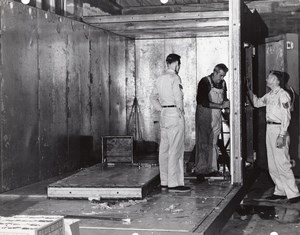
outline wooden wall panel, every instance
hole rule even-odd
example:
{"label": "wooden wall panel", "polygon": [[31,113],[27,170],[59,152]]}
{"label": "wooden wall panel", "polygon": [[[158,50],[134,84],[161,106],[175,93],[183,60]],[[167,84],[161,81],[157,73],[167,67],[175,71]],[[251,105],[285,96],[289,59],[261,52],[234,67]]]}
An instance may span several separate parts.
{"label": "wooden wall panel", "polygon": [[65,171],[69,171],[78,167],[80,155],[80,138],[83,128],[83,122],[86,121],[86,125],[90,126],[89,118],[84,118],[90,114],[89,109],[88,101],[86,102],[85,97],[88,96],[88,87],[86,90],[86,80],[88,79],[89,59],[89,53],[88,32],[84,27],[84,25],[75,21],[71,21],[67,23],[68,43],[66,48],[67,54],[67,74],[66,79],[67,89],[66,93],[67,99],[68,125],[68,157],[65,161]]}
{"label": "wooden wall panel", "polygon": [[[215,65],[219,63],[224,63],[229,69],[229,44],[228,37],[210,37],[206,38],[197,38],[197,71],[198,77],[197,86],[200,79],[212,73]],[[230,70],[225,78],[227,85],[228,91],[228,95],[230,94],[229,90]]]}
{"label": "wooden wall panel", "polygon": [[125,58],[126,66],[125,70],[126,74],[126,106],[127,112],[126,116],[127,122],[127,134],[130,135],[134,136],[133,119],[134,110],[133,105],[134,99],[136,95],[136,91],[135,87],[136,83],[136,71],[135,67],[136,63],[135,52],[135,41],[133,40],[126,40],[126,47]]}
{"label": "wooden wall panel", "polygon": [[89,27],[80,23],[76,32],[75,49],[77,56],[77,63],[79,79],[80,94],[81,104],[80,102],[81,116],[81,128],[80,135],[84,136],[88,136],[92,133],[91,110],[91,91],[90,68],[90,38]]}
{"label": "wooden wall panel", "polygon": [[112,35],[110,38],[110,48],[109,52],[110,60],[109,58],[110,80],[110,85],[109,89],[110,97],[110,135],[126,135],[126,82],[125,67],[126,69],[125,62],[125,47],[126,43],[125,39],[117,36]]}
{"label": "wooden wall panel", "polygon": [[180,78],[181,76],[183,86],[184,98],[185,120],[185,151],[192,151],[195,143],[195,114],[196,102],[197,80],[197,40],[194,38],[184,38],[180,39],[173,39],[165,40],[165,57],[171,53],[175,53],[181,56],[181,67],[179,73]]}
{"label": "wooden wall panel", "polygon": [[140,109],[141,127],[144,140],[153,141],[159,141],[159,130],[158,123],[156,124],[153,122],[159,121],[159,117],[160,113],[154,111],[150,102],[150,95],[153,88],[154,83],[157,77],[162,74],[165,68],[165,51],[164,47],[165,43],[162,39],[156,40],[136,40],[136,81],[137,97]]}
{"label": "wooden wall panel", "polygon": [[67,121],[66,98],[66,78],[67,74],[66,67],[66,61],[67,53],[65,49],[68,42],[67,30],[64,22],[59,22],[56,16],[52,14],[41,12],[39,10],[38,17],[39,46],[38,55],[40,85],[39,91],[40,113],[40,157],[39,176],[40,180],[43,179],[54,176],[60,173],[64,167],[64,161],[67,157]]}
{"label": "wooden wall panel", "polygon": [[94,138],[94,146],[96,154],[96,158],[100,160],[101,146],[101,136],[105,135],[109,135],[109,109],[110,105],[109,96],[109,37],[108,33],[104,31],[100,31],[94,28],[90,28],[91,32],[90,33],[90,68],[91,90],[92,114],[92,134]]}
{"label": "wooden wall panel", "polygon": [[37,64],[37,58],[36,54],[37,50],[36,11],[32,10],[30,11],[21,5],[8,3],[2,5],[1,18],[1,107],[1,167],[0,171],[2,184],[2,191],[30,183],[38,178],[38,164],[39,160],[38,155],[38,113],[37,109],[38,105],[38,87]]}

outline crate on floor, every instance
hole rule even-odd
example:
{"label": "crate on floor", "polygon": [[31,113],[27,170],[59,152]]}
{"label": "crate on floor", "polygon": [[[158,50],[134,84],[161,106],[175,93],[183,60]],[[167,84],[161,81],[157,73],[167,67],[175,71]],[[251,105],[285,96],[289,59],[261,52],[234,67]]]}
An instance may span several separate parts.
{"label": "crate on floor", "polygon": [[65,235],[64,226],[64,217],[62,216],[28,215],[17,215],[10,217],[0,217],[0,235],[16,235],[14,234],[23,235]]}
{"label": "crate on floor", "polygon": [[131,136],[106,136],[102,137],[102,163],[133,163],[133,137]]}

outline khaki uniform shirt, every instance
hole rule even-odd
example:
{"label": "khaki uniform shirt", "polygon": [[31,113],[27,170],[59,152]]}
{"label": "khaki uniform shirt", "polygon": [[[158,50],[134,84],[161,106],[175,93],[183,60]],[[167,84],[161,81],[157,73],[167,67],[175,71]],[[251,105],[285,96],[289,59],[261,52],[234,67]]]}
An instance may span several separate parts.
{"label": "khaki uniform shirt", "polygon": [[260,98],[257,98],[257,96],[253,95],[253,102],[255,107],[261,107],[266,106],[266,120],[272,122],[281,123],[280,134],[282,135],[286,135],[288,127],[290,122],[291,116],[291,106],[290,101],[291,103],[291,99],[288,93],[283,89],[279,87],[274,90],[272,90]]}
{"label": "khaki uniform shirt", "polygon": [[158,77],[154,85],[150,98],[153,105],[156,110],[161,111],[163,107],[163,106],[176,105],[176,106],[178,110],[182,115],[184,113],[183,102],[183,93],[182,89],[183,89],[181,82],[181,79],[174,71],[170,69],[168,69],[164,74]]}

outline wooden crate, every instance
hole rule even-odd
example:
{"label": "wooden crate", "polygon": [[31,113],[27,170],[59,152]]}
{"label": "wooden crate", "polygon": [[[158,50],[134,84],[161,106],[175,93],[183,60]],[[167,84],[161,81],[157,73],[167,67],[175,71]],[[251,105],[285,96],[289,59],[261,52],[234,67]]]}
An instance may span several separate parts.
{"label": "wooden crate", "polygon": [[104,136],[106,137],[102,137],[102,163],[133,163],[133,137],[131,136]]}
{"label": "wooden crate", "polygon": [[14,234],[23,235],[65,235],[64,228],[64,216],[55,216],[33,215],[17,215],[10,217],[0,217],[0,235],[16,235]]}

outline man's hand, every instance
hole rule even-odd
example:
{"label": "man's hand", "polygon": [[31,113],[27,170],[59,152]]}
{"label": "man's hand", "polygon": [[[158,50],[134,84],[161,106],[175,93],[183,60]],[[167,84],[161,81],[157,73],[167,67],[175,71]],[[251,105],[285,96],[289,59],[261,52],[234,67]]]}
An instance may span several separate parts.
{"label": "man's hand", "polygon": [[222,108],[224,109],[228,108],[229,110],[230,106],[230,102],[228,99],[226,102],[225,100],[222,104]]}
{"label": "man's hand", "polygon": [[285,146],[286,144],[286,137],[281,135],[280,134],[277,138],[276,142],[276,146],[277,148],[281,148]]}

